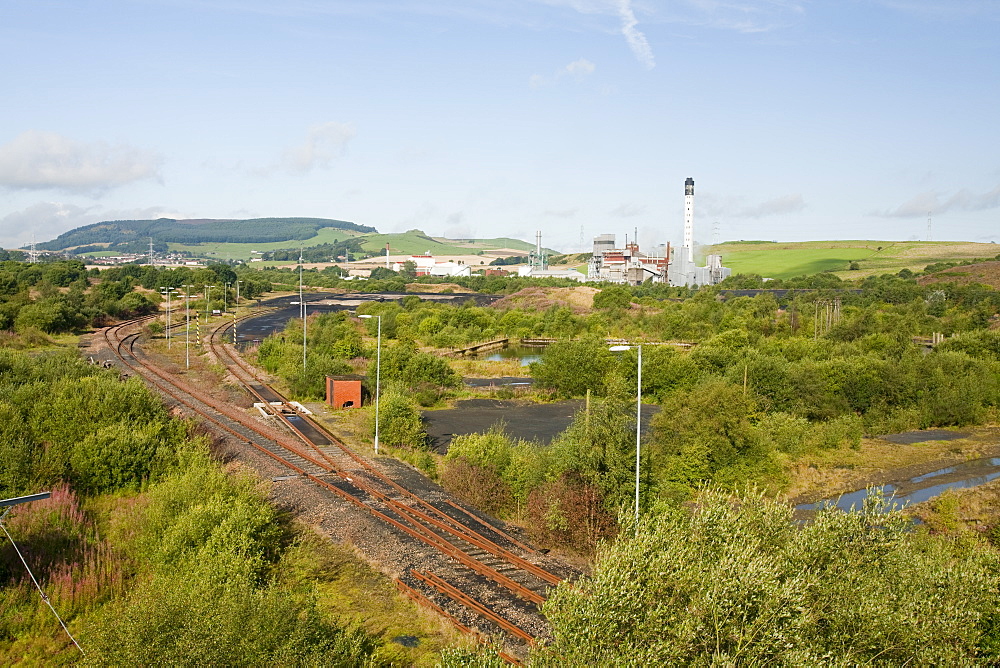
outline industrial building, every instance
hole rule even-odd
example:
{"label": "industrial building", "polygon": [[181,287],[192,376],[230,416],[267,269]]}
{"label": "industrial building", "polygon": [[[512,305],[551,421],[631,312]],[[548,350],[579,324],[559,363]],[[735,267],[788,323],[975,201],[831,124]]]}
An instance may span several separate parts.
{"label": "industrial building", "polygon": [[659,246],[655,252],[647,254],[640,251],[637,236],[630,244],[627,239],[623,248],[617,248],[614,234],[603,234],[594,238],[593,254],[588,266],[587,280],[638,285],[647,281],[668,283],[673,286],[692,286],[715,285],[731,275],[731,269],[723,266],[721,255],[708,255],[704,267],[697,267],[694,260],[694,180],[689,177],[685,182],[684,224],[683,245],[673,252],[669,243]]}
{"label": "industrial building", "polygon": [[550,269],[548,262],[548,255],[541,243],[541,231],[536,231],[536,248],[530,252],[527,264],[518,268],[518,276],[522,277],[545,278],[562,278],[578,281],[584,281],[588,277],[574,269]]}

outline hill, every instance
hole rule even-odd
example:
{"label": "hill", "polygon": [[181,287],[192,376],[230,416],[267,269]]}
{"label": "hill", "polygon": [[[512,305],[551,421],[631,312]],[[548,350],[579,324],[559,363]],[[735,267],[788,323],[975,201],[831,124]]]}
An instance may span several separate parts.
{"label": "hill", "polygon": [[276,217],[238,220],[206,219],[177,220],[164,218],[152,220],[105,221],[73,229],[50,241],[38,244],[39,249],[70,252],[80,255],[97,256],[147,252],[151,239],[156,253],[179,252],[200,258],[243,260],[281,250],[292,251],[297,258],[299,248],[306,248],[309,261],[326,261],[347,251],[354,257],[381,254],[388,242],[392,255],[432,254],[440,256],[479,255],[494,257],[526,254],[535,247],[529,242],[505,237],[481,239],[449,239],[430,236],[417,229],[395,234],[381,234],[373,227],[333,219]]}
{"label": "hill", "polygon": [[[858,240],[852,241],[770,242],[754,241],[729,242],[703,248],[704,254],[721,254],[725,266],[732,268],[733,273],[756,274],[772,278],[787,278],[824,272],[832,272],[843,278],[858,278],[873,274],[895,273],[905,268],[917,272],[934,263],[996,257],[1000,245],[986,243],[909,241],[905,242]],[[857,269],[850,270],[851,262],[856,263]]]}
{"label": "hill", "polygon": [[46,250],[73,250],[79,253],[89,250],[102,251],[143,251],[151,240],[164,251],[169,244],[244,243],[256,244],[273,242],[302,241],[316,237],[319,231],[330,228],[346,232],[361,233],[376,232],[375,228],[345,221],[317,218],[280,217],[237,220],[219,219],[199,219],[177,220],[173,219],[105,221],[73,229],[50,241],[38,244],[39,248]]}
{"label": "hill", "polygon": [[[366,234],[360,245],[364,250],[376,253],[384,251],[385,245],[389,244],[391,255],[406,254],[410,255],[428,253],[435,255],[465,255],[474,254],[479,251],[506,250],[522,252],[526,254],[534,249],[534,244],[513,238],[458,239],[449,239],[441,237],[432,237],[419,230],[414,229],[403,233],[385,234]],[[550,253],[556,252],[546,249]]]}
{"label": "hill", "polygon": [[925,285],[937,283],[980,284],[987,285],[1000,290],[1000,261],[995,260],[967,265],[961,265],[937,271],[917,279],[921,285]]}

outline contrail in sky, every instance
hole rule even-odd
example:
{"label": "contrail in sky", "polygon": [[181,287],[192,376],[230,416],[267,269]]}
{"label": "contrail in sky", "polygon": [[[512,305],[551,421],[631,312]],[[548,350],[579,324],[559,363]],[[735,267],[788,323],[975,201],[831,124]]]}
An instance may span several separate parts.
{"label": "contrail in sky", "polygon": [[618,14],[622,22],[622,33],[625,37],[633,53],[640,62],[648,69],[655,67],[655,60],[648,42],[644,34],[636,29],[638,22],[632,9],[630,0],[617,0],[617,7]]}

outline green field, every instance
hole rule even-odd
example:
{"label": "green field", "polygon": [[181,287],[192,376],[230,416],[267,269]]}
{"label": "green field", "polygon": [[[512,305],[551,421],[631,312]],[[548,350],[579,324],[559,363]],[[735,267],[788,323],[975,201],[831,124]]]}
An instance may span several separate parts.
{"label": "green field", "polygon": [[358,236],[366,236],[359,233],[332,228],[321,228],[316,236],[302,241],[290,241],[259,243],[237,243],[211,242],[199,244],[191,244],[169,243],[168,248],[172,251],[186,251],[198,256],[203,256],[223,260],[230,259],[249,260],[252,256],[251,251],[268,251],[282,249],[297,248],[301,245],[308,247],[326,243],[331,243],[348,238]]}
{"label": "green field", "polygon": [[[530,242],[507,238],[477,239],[473,242],[466,240],[451,240],[424,236],[414,232],[391,234],[365,234],[323,227],[316,236],[306,240],[263,243],[222,243],[185,244],[173,243],[169,244],[170,251],[187,251],[197,256],[223,260],[249,260],[252,256],[251,251],[265,251],[296,248],[302,245],[306,247],[333,242],[352,237],[362,237],[362,249],[372,252],[382,251],[388,241],[392,255],[407,255],[429,253],[437,256],[458,255],[470,255],[482,250],[488,254],[489,250],[505,248],[528,251],[534,247]],[[288,262],[276,262],[282,266]]]}
{"label": "green field", "polygon": [[[931,242],[911,241],[903,242],[859,240],[855,241],[819,241],[790,243],[770,242],[729,242],[705,248],[704,253],[722,255],[723,265],[732,268],[734,274],[756,274],[770,278],[787,278],[829,271],[843,278],[857,278],[873,274],[894,273],[906,268],[921,272],[929,263],[995,257],[1000,250],[997,244],[965,242]],[[848,270],[852,261],[858,263],[859,270]]]}
{"label": "green field", "polygon": [[391,234],[366,234],[361,248],[371,252],[382,251],[389,242],[391,255],[408,254],[423,254],[429,251],[433,255],[469,255],[477,252],[505,248],[527,252],[534,248],[533,244],[518,239],[500,238],[465,240],[454,240],[425,236],[413,231],[403,233]]}

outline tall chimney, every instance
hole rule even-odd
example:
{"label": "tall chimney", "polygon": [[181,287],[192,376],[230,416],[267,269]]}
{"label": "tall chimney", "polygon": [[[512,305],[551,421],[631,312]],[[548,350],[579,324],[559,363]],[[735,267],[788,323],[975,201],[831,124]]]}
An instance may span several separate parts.
{"label": "tall chimney", "polygon": [[684,225],[684,240],[683,244],[686,249],[687,257],[688,261],[693,264],[693,217],[694,195],[694,178],[688,177],[685,182],[685,202]]}

